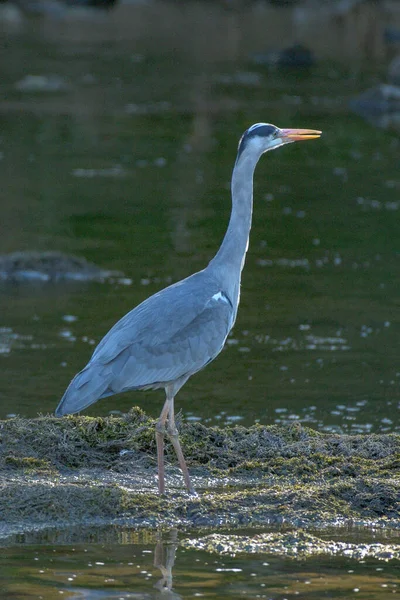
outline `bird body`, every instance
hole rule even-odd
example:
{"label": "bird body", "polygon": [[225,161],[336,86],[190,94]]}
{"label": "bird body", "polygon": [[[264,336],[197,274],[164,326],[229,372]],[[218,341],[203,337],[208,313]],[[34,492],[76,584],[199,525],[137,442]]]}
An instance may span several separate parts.
{"label": "bird body", "polygon": [[[131,390],[161,388],[174,381],[185,381],[219,354],[232,327],[236,311],[231,300],[221,288],[217,279],[204,270],[164,289],[147,299],[127,314],[111,328],[96,348],[87,366],[75,376],[65,393],[57,410],[58,415],[80,411],[99,399],[114,394]],[[203,335],[198,335],[200,329]]]}
{"label": "bird body", "polygon": [[56,416],[79,412],[99,399],[125,391],[164,388],[166,392],[166,400],[156,427],[159,492],[164,493],[164,436],[167,432],[175,448],[188,490],[194,492],[180,445],[174,418],[174,397],[190,376],[202,369],[219,354],[236,319],[240,296],[240,281],[250,235],[253,201],[253,172],[262,153],[288,143],[319,137],[321,132],[312,130],[280,129],[270,124],[260,123],[249,128],[241,138],[232,178],[232,211],[226,234],[218,252],[205,269],[156,293],[137,306],[116,323],[98,344],[87,366],[74,377],[56,409]]}

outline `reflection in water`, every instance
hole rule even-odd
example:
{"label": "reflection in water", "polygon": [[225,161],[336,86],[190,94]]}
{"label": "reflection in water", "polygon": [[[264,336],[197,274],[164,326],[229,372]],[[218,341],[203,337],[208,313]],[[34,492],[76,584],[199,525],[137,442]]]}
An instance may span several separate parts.
{"label": "reflection in water", "polygon": [[[289,46],[297,41],[310,48],[320,57],[355,61],[384,59],[388,54],[386,30],[398,30],[399,16],[395,3],[386,3],[384,11],[379,3],[365,2],[296,2],[294,8],[283,10],[275,3],[247,3],[244,11],[242,2],[233,3],[227,11],[223,3],[189,2],[183,7],[178,4],[161,2],[125,2],[116,7],[112,14],[101,15],[77,11],[64,12],[63,18],[47,18],[36,25],[44,38],[52,42],[73,40],[75,44],[119,41],[133,43],[136,49],[134,60],[141,60],[139,49],[143,43],[150,44],[149,39],[155,40],[160,51],[170,51],[176,48],[178,43],[184,46],[189,54],[203,56],[205,60],[223,62],[240,58],[243,53],[258,53]],[[22,15],[16,15],[12,20],[3,19],[3,27],[13,33],[26,24]],[[67,25],[73,25],[72,33]]]}
{"label": "reflection in water", "polygon": [[[177,529],[173,529],[168,532],[157,532],[157,541],[154,552],[154,566],[161,571],[162,577],[152,586],[159,592],[155,594],[147,594],[139,593],[134,590],[130,591],[105,589],[86,589],[79,587],[67,587],[66,590],[72,594],[72,598],[80,598],[90,600],[99,600],[109,598],[117,598],[121,600],[134,598],[138,600],[148,596],[155,599],[161,597],[167,600],[179,600],[183,597],[172,590],[173,580],[172,569],[174,565],[176,552],[179,542],[177,536]],[[111,583],[114,579],[108,578],[107,583]]]}
{"label": "reflection in water", "polygon": [[[150,597],[155,598],[161,597],[170,600],[178,600],[183,597],[173,591],[173,577],[172,570],[175,563],[176,551],[179,545],[178,534],[177,529],[172,529],[168,531],[158,531],[156,535],[157,540],[155,545],[154,554],[154,567],[161,571],[162,577],[152,586],[157,592],[153,594],[150,593]],[[71,593],[73,598],[83,598],[91,600],[106,598],[118,598],[122,599],[137,598],[143,598],[143,593],[137,592],[134,587],[129,592],[122,589],[113,590],[108,588],[103,590],[89,588],[85,589],[79,586],[68,586],[66,589]],[[149,589],[151,584],[150,571],[145,563],[136,567],[144,575],[149,582]],[[131,537],[127,531],[127,536],[121,531],[120,542],[127,544],[129,540],[137,538],[138,534],[135,531]],[[105,582],[111,584],[116,580],[110,577],[106,577]],[[106,564],[98,560],[95,564],[101,567]],[[133,566],[133,562],[129,562],[127,566]],[[149,551],[143,550],[146,556]],[[68,579],[77,579],[73,576]],[[94,563],[89,563],[90,566]]]}
{"label": "reflection in water", "polygon": [[[383,546],[376,542],[376,532],[363,538],[360,531],[335,531],[334,541],[325,541],[330,550],[326,556],[307,556],[310,549],[306,541],[313,536],[294,531],[294,537],[305,540],[298,547],[300,556],[296,555],[296,544],[270,546],[270,551],[257,552],[253,545],[258,537],[268,539],[270,534],[253,535],[245,552],[233,550],[246,538],[241,531],[232,531],[221,537],[220,549],[216,546],[201,550],[207,538],[191,534],[191,539],[184,539],[184,547],[180,549],[176,529],[157,534],[124,529],[111,528],[106,531],[100,529],[87,531],[88,541],[83,544],[81,531],[75,533],[74,543],[70,532],[41,535],[46,544],[38,546],[41,536],[30,537],[30,543],[2,549],[0,556],[0,582],[2,586],[2,597],[20,600],[32,597],[52,600],[57,597],[82,598],[96,600],[111,598],[144,600],[166,598],[172,600],[193,597],[206,597],[212,600],[244,597],[254,599],[262,598],[280,600],[294,596],[302,600],[307,600],[311,597],[349,598],[356,594],[360,600],[381,600],[399,591],[396,561],[386,562],[390,554],[389,548],[398,542],[397,534],[388,532],[380,536]],[[381,560],[376,560],[365,551],[369,547],[381,548]],[[290,531],[270,535],[290,540]],[[336,546],[342,548],[342,556],[336,556]],[[232,554],[226,546],[227,540],[232,546]],[[367,539],[374,544],[363,543],[362,539]],[[351,541],[347,545],[337,540]],[[174,569],[174,586],[172,582],[172,569]],[[387,558],[384,551],[386,544],[388,548]],[[353,558],[346,556],[347,548]],[[162,578],[154,583],[162,571]],[[71,545],[64,545],[68,539]]]}
{"label": "reflection in water", "polygon": [[0,354],[8,354],[14,349],[29,348],[35,348],[35,346],[32,342],[33,338],[29,335],[22,335],[15,332],[9,327],[0,327]]}
{"label": "reflection in water", "polygon": [[173,169],[176,173],[175,177],[176,183],[171,195],[173,202],[171,213],[172,242],[176,253],[193,253],[195,249],[191,239],[191,234],[189,224],[199,218],[201,214],[200,209],[196,202],[198,185],[204,184],[205,178],[203,171],[205,163],[204,154],[209,150],[212,138],[211,117],[207,108],[210,82],[206,76],[196,78],[193,84],[194,109],[191,128],[183,142]]}
{"label": "reflection in water", "polygon": [[154,554],[154,566],[161,570],[162,578],[153,586],[163,593],[163,597],[177,600],[182,597],[172,591],[172,582],[173,578],[172,573],[172,569],[175,563],[176,550],[179,544],[178,537],[178,533],[176,529],[172,529],[168,534],[169,539],[166,542],[161,532],[158,533],[158,539]]}

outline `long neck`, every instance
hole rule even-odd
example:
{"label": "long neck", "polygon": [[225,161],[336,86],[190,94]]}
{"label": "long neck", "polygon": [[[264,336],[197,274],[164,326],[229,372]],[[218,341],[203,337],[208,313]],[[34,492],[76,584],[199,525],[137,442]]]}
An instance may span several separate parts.
{"label": "long neck", "polygon": [[252,217],[253,201],[253,175],[259,157],[243,154],[236,162],[233,172],[231,185],[232,201],[232,211],[228,227],[220,249],[209,265],[216,273],[227,290],[232,287],[236,289],[240,282],[240,276],[244,265],[245,257],[248,246]]}

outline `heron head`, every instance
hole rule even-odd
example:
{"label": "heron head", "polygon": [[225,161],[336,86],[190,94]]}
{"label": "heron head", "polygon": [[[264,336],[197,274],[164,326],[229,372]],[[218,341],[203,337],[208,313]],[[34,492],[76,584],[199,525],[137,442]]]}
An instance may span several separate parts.
{"label": "heron head", "polygon": [[258,123],[251,126],[243,135],[239,142],[238,151],[238,158],[245,152],[250,152],[260,155],[270,150],[275,149],[283,145],[297,141],[319,138],[322,131],[307,129],[281,129],[271,124],[263,123]]}

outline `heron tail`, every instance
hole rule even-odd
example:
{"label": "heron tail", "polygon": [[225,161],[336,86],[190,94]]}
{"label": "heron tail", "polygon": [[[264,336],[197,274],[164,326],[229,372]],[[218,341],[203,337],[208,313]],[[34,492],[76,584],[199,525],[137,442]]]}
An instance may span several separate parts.
{"label": "heron tail", "polygon": [[94,363],[88,365],[73,378],[62,398],[55,412],[56,416],[61,416],[76,413],[86,408],[101,398],[113,394],[107,389],[112,377],[112,371],[104,365]]}

